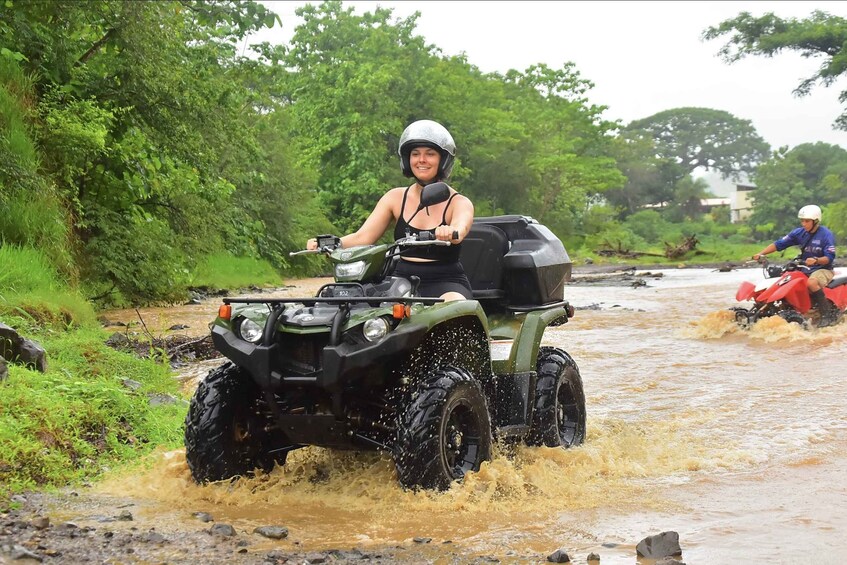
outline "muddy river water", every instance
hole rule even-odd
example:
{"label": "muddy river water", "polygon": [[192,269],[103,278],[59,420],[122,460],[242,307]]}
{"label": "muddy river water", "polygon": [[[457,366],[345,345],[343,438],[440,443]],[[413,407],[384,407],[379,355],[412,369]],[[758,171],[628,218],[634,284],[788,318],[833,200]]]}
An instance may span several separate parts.
{"label": "muddy river water", "polygon": [[[737,329],[727,311],[741,280],[761,280],[760,270],[677,269],[660,271],[661,277],[642,276],[647,286],[568,285],[565,296],[579,309],[569,324],[547,330],[544,343],[566,349],[578,363],[587,396],[588,432],[584,445],[575,449],[521,448],[513,459],[499,455],[446,493],[416,493],[400,490],[389,458],[372,454],[339,453],[310,447],[290,454],[287,465],[264,476],[227,485],[196,486],[191,480],[181,451],[157,454],[146,470],[108,480],[97,488],[106,493],[136,496],[151,501],[148,511],[163,521],[187,520],[190,512],[205,511],[241,530],[274,523],[288,527],[290,536],[265,546],[286,549],[412,545],[414,538],[432,538],[425,548],[434,563],[448,546],[453,554],[497,556],[502,562],[542,560],[556,549],[565,548],[574,562],[584,563],[589,552],[599,553],[604,565],[635,562],[635,545],[645,536],[671,530],[679,533],[685,563],[841,564],[847,559],[847,323],[810,332],[776,319],[762,321],[749,330]],[[149,327],[185,321],[188,310],[197,317],[185,331],[203,333],[217,302],[177,311],[142,313]],[[308,295],[323,280],[298,283]]]}

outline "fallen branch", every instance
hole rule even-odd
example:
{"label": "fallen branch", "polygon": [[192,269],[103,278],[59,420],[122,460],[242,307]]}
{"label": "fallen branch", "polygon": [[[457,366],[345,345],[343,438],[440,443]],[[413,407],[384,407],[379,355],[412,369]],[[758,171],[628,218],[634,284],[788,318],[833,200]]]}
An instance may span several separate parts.
{"label": "fallen branch", "polygon": [[695,249],[696,246],[699,242],[696,237],[693,235],[687,237],[681,244],[674,246],[666,242],[664,242],[666,249],[664,256],[669,259],[679,259],[689,252]]}

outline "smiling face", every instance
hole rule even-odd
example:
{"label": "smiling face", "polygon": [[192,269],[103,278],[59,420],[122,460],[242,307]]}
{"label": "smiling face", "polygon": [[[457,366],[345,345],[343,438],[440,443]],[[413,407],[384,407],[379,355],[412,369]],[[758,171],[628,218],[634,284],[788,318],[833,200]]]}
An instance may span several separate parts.
{"label": "smiling face", "polygon": [[438,170],[441,157],[440,152],[430,147],[413,147],[409,156],[409,161],[412,172],[417,179],[425,183],[429,183],[435,181],[438,175]]}

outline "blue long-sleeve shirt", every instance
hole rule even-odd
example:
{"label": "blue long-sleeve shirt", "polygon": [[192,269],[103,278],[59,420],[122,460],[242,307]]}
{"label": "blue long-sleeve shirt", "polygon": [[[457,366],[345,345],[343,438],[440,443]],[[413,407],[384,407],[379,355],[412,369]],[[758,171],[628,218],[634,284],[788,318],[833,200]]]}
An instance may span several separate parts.
{"label": "blue long-sleeve shirt", "polygon": [[816,265],[804,268],[809,274],[819,269],[833,269],[836,255],[834,234],[827,228],[820,224],[814,233],[806,232],[803,227],[799,227],[774,242],[776,249],[780,251],[794,245],[801,247],[801,261],[803,262],[810,257],[827,257],[830,262],[826,265]]}

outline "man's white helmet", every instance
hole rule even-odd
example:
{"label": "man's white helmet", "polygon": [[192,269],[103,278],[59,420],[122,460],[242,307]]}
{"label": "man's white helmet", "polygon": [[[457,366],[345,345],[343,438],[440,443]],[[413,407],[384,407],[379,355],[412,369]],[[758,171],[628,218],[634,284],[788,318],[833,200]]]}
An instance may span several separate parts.
{"label": "man's white helmet", "polygon": [[819,222],[822,216],[820,207],[816,205],[806,205],[799,210],[798,215],[798,219],[810,219]]}

